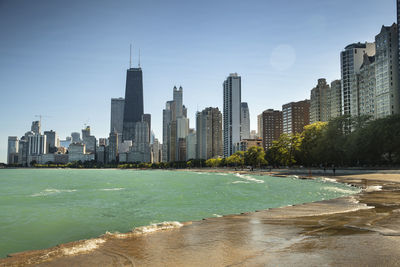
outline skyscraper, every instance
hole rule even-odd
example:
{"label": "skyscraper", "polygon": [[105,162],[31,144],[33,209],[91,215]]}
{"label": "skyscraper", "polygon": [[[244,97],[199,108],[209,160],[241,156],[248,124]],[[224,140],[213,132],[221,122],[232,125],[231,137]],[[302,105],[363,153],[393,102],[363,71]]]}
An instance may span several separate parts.
{"label": "skyscraper", "polygon": [[314,123],[320,121],[328,121],[329,119],[329,113],[330,109],[328,100],[328,96],[330,92],[330,87],[328,83],[327,84],[326,79],[319,79],[318,82],[317,86],[311,90],[310,105],[310,123]]}
{"label": "skyscraper", "polygon": [[342,98],[343,115],[350,115],[355,116],[359,115],[359,106],[358,101],[359,95],[358,91],[356,74],[359,73],[360,68],[363,62],[365,52],[369,56],[375,56],[375,43],[365,43],[356,43],[346,46],[344,51],[341,52],[341,64]]}
{"label": "skyscraper", "polygon": [[124,109],[125,99],[123,98],[112,98],[111,101],[111,115],[110,128],[110,132],[113,132],[115,128],[117,133],[122,134],[123,130],[123,123]]}
{"label": "skyscraper", "polygon": [[209,107],[200,112],[197,112],[196,117],[197,148],[197,154],[196,158],[203,159],[208,159],[222,156],[223,152],[222,131],[222,115],[218,108]]}
{"label": "skyscraper", "polygon": [[263,141],[263,146],[265,150],[267,150],[272,146],[273,142],[274,141],[279,139],[279,138],[283,132],[283,119],[282,112],[277,110],[269,109],[262,113],[263,123],[262,137]]}
{"label": "skyscraper", "polygon": [[55,131],[51,130],[49,131],[44,131],[44,135],[46,136],[46,147],[47,153],[53,153],[57,152],[57,145],[58,147],[57,140],[58,142],[58,137]]}
{"label": "skyscraper", "polygon": [[332,119],[341,116],[342,108],[342,98],[341,93],[342,95],[341,84],[341,80],[336,80],[331,83],[331,88],[329,96],[330,110],[329,118]]}
{"label": "skyscraper", "polygon": [[359,115],[367,115],[375,117],[375,91],[376,87],[375,70],[375,56],[369,57],[366,53],[364,56],[364,61],[357,76],[359,95]]}
{"label": "skyscraper", "polygon": [[241,77],[236,73],[231,73],[223,83],[223,127],[224,143],[223,147],[224,151],[224,157],[228,157],[233,154],[234,149],[233,145],[240,142],[241,126]]}
{"label": "skyscraper", "polygon": [[310,123],[310,100],[302,100],[304,101],[293,102],[286,104],[282,106],[283,120],[283,133],[291,134],[300,133],[303,131],[304,127]]}
{"label": "skyscraper", "polygon": [[123,122],[123,140],[134,140],[135,134],[135,126],[137,122],[141,122],[144,111],[143,102],[143,79],[142,70],[139,66],[138,68],[129,68],[127,71],[126,85],[125,94],[124,113]]}
{"label": "skyscraper", "polygon": [[250,117],[248,105],[246,102],[242,102],[241,105],[241,139],[249,139],[250,137]]}
{"label": "skyscraper", "polygon": [[142,121],[146,122],[148,125],[149,132],[148,133],[148,139],[151,140],[151,114],[143,114],[142,117]]}
{"label": "skyscraper", "polygon": [[376,47],[375,64],[375,77],[376,81],[375,100],[375,108],[376,118],[381,118],[390,115],[399,113],[400,109],[399,77],[398,54],[398,32],[397,25],[395,24],[388,27],[382,26],[381,31],[375,38]]}

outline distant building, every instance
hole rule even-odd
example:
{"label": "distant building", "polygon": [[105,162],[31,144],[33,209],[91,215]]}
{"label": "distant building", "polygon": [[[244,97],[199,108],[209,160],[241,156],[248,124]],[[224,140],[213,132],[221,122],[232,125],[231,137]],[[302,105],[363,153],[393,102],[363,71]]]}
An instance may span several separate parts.
{"label": "distant building", "polygon": [[98,145],[101,146],[107,146],[108,145],[107,138],[99,138],[99,140]]}
{"label": "distant building", "polygon": [[106,155],[107,156],[106,150],[106,146],[104,145],[99,145],[97,149],[96,150],[96,161],[99,163],[105,164],[107,161]]}
{"label": "distant building", "polygon": [[189,129],[189,132],[187,137],[186,138],[186,160],[195,159],[196,159],[197,143],[197,138],[196,131],[193,129]]}
{"label": "distant building", "polygon": [[151,140],[151,114],[143,114],[142,119],[142,121],[146,122],[147,123],[148,123],[149,130],[148,134],[149,136],[149,140]]}
{"label": "distant building", "polygon": [[[356,43],[346,46],[344,50],[340,53],[341,63],[341,70],[342,92],[342,101],[343,109],[342,114],[344,115],[359,116],[358,99],[358,91],[356,74],[359,73],[360,68],[363,62],[364,54],[371,56],[375,56],[375,43],[369,43]],[[310,121],[313,121],[312,117]]]}
{"label": "distant building", "polygon": [[143,122],[137,122],[135,126],[135,137],[131,151],[128,154],[128,162],[151,162],[151,152],[149,140],[149,130],[148,132],[149,127],[147,122],[141,121]]}
{"label": "distant building", "polygon": [[84,129],[82,129],[82,141],[86,146],[86,152],[89,153],[96,154],[97,141],[95,136],[92,136],[90,133],[90,126],[88,126]]}
{"label": "distant building", "polygon": [[258,138],[257,131],[255,130],[251,130],[250,134],[250,138],[248,139],[254,139]]}
{"label": "distant building", "polygon": [[257,136],[261,138],[262,138],[263,134],[262,135],[263,123],[263,118],[262,114],[259,114],[257,117]]}
{"label": "distant building", "polygon": [[142,70],[139,66],[138,68],[130,68],[127,70],[127,74],[125,94],[124,114],[123,121],[123,140],[135,140],[135,127],[136,123],[142,121],[142,116],[144,112],[143,99],[143,77]]}
{"label": "distant building", "polygon": [[57,152],[57,149],[59,140],[56,132],[52,130],[48,131],[44,131],[44,135],[46,136],[46,147],[47,153],[53,153]]}
{"label": "distant building", "polygon": [[110,128],[110,132],[112,132],[116,129],[117,133],[122,134],[123,130],[123,123],[124,109],[125,99],[123,98],[112,98],[111,101],[111,115]]}
{"label": "distant building", "polygon": [[29,143],[28,151],[28,155],[33,156],[35,156],[45,154],[47,153],[46,142],[46,137],[45,135],[37,134],[33,134],[28,136],[28,145]]}
{"label": "distant building", "polygon": [[201,112],[197,112],[196,117],[196,124],[197,146],[196,150],[198,159],[207,159],[219,157],[223,156],[222,128],[222,115],[218,108],[209,107],[205,109]]}
{"label": "distant building", "polygon": [[109,142],[108,140],[109,145],[107,150],[106,151],[106,155],[107,163],[117,163],[118,161],[119,148],[118,147],[119,143],[118,136],[118,132],[116,132],[115,130],[109,134]]}
{"label": "distant building", "polygon": [[247,151],[252,147],[258,147],[263,148],[263,142],[262,138],[257,138],[255,139],[244,139],[240,141],[237,145],[236,151]]}
{"label": "distant building", "polygon": [[341,84],[341,80],[336,80],[331,83],[330,90],[330,92],[328,96],[328,100],[330,109],[329,114],[329,119],[332,119],[341,116],[342,108],[342,97],[341,92],[342,94]]}
{"label": "distant building", "polygon": [[29,151],[28,145],[29,145],[27,136],[23,136],[19,141],[18,147],[19,151],[18,152],[18,164],[20,164],[23,166],[27,166],[28,164],[28,149]]}
{"label": "distant building", "polygon": [[328,100],[328,95],[330,92],[330,87],[328,83],[327,85],[326,79],[319,79],[318,82],[317,86],[311,90],[310,111],[310,124],[320,121],[324,122],[329,120],[329,116],[330,108]]}
{"label": "distant building", "polygon": [[359,115],[366,115],[370,116],[375,117],[375,90],[376,86],[375,71],[375,56],[371,57],[364,53],[364,61],[357,76],[359,96]]}
{"label": "distant building", "polygon": [[241,77],[236,73],[234,73],[229,75],[223,84],[223,141],[224,157],[228,157],[233,154],[233,144],[240,142],[241,126]]}
{"label": "distant building", "polygon": [[246,102],[242,102],[241,105],[241,139],[249,139],[250,137],[250,117],[248,105]]}
{"label": "distant building", "polygon": [[155,138],[152,145],[151,144],[152,161],[153,163],[157,163],[161,162],[162,150],[161,145],[158,140],[159,139]]}
{"label": "distant building", "polygon": [[17,164],[18,162],[19,144],[19,140],[17,136],[9,136],[8,139],[8,143],[7,160],[7,164]]}
{"label": "distant building", "polygon": [[262,131],[263,135],[263,147],[266,151],[267,150],[272,146],[273,142],[273,141],[278,140],[281,135],[283,132],[283,115],[281,111],[270,109],[268,109],[262,113],[263,123],[263,127]]}
{"label": "distant building", "polygon": [[294,134],[303,132],[304,126],[310,124],[310,100],[302,100],[304,101],[293,102],[286,104],[282,106],[283,122],[283,133],[290,134]]}
{"label": "distant building", "polygon": [[40,121],[34,121],[32,122],[31,131],[36,134],[40,134],[41,132],[41,125]]}
{"label": "distant building", "polygon": [[85,144],[81,143],[71,143],[68,150],[68,161],[71,162],[80,161],[82,162],[95,160],[95,154],[90,154],[86,153],[86,148]]}
{"label": "distant building", "polygon": [[376,118],[382,118],[389,115],[400,113],[399,65],[398,59],[399,55],[399,41],[398,26],[395,24],[389,27],[382,26],[381,31],[375,38],[376,48],[375,65],[376,93],[375,97],[376,97],[375,103],[376,107]]}
{"label": "distant building", "polygon": [[74,132],[72,133],[71,134],[72,139],[71,141],[72,143],[76,143],[81,142],[80,133],[78,132]]}
{"label": "distant building", "polygon": [[132,146],[133,146],[133,142],[130,140],[126,140],[119,144],[118,149],[118,153],[125,153],[129,152]]}

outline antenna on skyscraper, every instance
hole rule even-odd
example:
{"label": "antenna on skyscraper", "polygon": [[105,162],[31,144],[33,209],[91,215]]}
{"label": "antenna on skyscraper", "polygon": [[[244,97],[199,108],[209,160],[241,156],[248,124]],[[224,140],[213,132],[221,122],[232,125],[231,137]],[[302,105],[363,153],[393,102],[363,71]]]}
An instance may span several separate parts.
{"label": "antenna on skyscraper", "polygon": [[140,62],[141,58],[140,47],[139,49],[139,53],[138,64],[139,69],[140,67]]}
{"label": "antenna on skyscraper", "polygon": [[130,44],[130,57],[129,68],[131,68],[132,58],[132,44]]}

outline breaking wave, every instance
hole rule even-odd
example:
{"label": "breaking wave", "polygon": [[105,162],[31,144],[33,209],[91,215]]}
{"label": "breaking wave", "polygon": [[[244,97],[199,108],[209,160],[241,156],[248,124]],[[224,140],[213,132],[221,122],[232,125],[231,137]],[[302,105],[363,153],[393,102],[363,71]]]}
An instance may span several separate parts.
{"label": "breaking wave", "polygon": [[352,191],[354,190],[340,188],[332,187],[323,187],[322,189],[333,192],[347,194],[353,194],[357,192],[358,191]]}
{"label": "breaking wave", "polygon": [[75,192],[78,190],[74,189],[70,190],[64,189],[66,190],[55,189],[49,188],[51,189],[46,189],[38,193],[30,195],[32,197],[46,196],[60,193],[66,193]]}
{"label": "breaking wave", "polygon": [[136,235],[140,235],[153,233],[159,231],[167,230],[172,229],[176,229],[182,227],[183,225],[182,223],[175,221],[169,221],[171,222],[166,221],[166,222],[157,223],[139,227],[134,228],[131,232],[125,233],[113,232],[115,233],[108,232],[103,236],[109,236],[117,238],[125,238]]}
{"label": "breaking wave", "polygon": [[264,183],[264,181],[263,180],[259,180],[255,178],[248,175],[244,175],[236,173],[235,176],[239,177],[240,178],[251,182],[260,183]]}

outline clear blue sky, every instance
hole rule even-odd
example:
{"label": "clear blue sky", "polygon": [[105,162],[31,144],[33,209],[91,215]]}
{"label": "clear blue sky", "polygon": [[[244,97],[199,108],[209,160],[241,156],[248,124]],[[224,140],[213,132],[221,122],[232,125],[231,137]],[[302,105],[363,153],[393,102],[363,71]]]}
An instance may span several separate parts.
{"label": "clear blue sky", "polygon": [[59,0],[0,0],[0,162],[6,162],[7,136],[21,136],[29,130],[35,114],[47,115],[42,120],[43,130],[56,130],[63,139],[73,131],[80,131],[85,123],[89,123],[96,138],[108,136],[110,121],[110,98],[124,96],[126,70],[129,64],[129,43],[134,44],[134,63],[137,64],[138,47],[141,47],[144,82],[144,95],[145,113],[152,113],[152,127],[159,140],[162,135],[162,110],[166,101],[172,99],[172,87],[182,85],[184,89],[184,104],[188,107],[191,128],[195,126],[194,116],[196,111],[209,106],[222,108],[222,82],[232,71],[242,75],[242,102],[248,102],[251,116],[251,129],[256,129],[256,115],[269,108],[280,109],[284,103],[306,99],[318,78],[326,77],[329,82],[340,77],[339,53],[347,45],[354,42],[372,41],[382,25],[391,25],[395,20],[395,0],[337,0],[333,1],[315,0],[271,0],[245,1],[205,0],[201,1],[187,0],[176,1],[96,0],[63,1]]}

